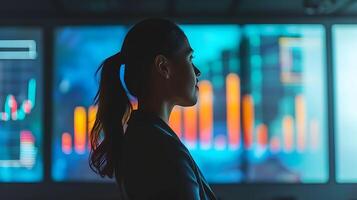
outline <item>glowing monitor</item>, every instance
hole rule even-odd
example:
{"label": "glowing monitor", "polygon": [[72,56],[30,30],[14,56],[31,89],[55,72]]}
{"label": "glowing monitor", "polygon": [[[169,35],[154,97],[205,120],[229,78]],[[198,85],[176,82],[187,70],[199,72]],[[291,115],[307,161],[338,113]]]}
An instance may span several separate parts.
{"label": "glowing monitor", "polygon": [[269,25],[245,26],[239,30],[236,26],[193,26],[183,26],[196,54],[197,59],[193,61],[203,73],[200,83],[199,100],[198,104],[194,107],[186,109],[175,109],[174,116],[182,121],[173,124],[191,150],[193,155],[209,181],[216,183],[239,182],[326,182],[328,178],[328,158],[327,151],[325,75],[324,30],[322,26],[286,25]]}
{"label": "glowing monitor", "polygon": [[[323,26],[313,25],[273,25],[240,27],[236,25],[181,25],[194,51],[193,63],[202,71],[199,83],[199,100],[195,106],[186,108],[175,107],[170,118],[170,125],[189,149],[208,181],[212,183],[269,182],[326,182],[328,178],[326,135],[325,89],[324,32]],[[53,165],[52,174],[55,180],[61,181],[72,180],[102,180],[88,169],[88,130],[92,125],[96,110],[92,105],[94,96],[98,86],[93,74],[102,60],[119,50],[127,30],[126,27],[65,27],[57,30],[55,40],[54,121],[53,154]]]}
{"label": "glowing monitor", "polygon": [[336,156],[336,180],[341,183],[350,182],[357,182],[357,171],[355,170],[357,166],[357,159],[356,155],[357,151],[357,143],[356,139],[357,127],[357,113],[355,107],[357,100],[357,89],[353,87],[356,82],[357,68],[356,69],[357,58],[355,54],[355,47],[357,44],[357,25],[335,25],[333,28],[334,65],[335,79],[334,87],[336,91],[335,94],[335,120]]}
{"label": "glowing monitor", "polygon": [[39,29],[27,28],[0,28],[0,182],[37,182],[42,180],[43,176],[43,158],[42,151],[43,143],[42,139],[43,135],[42,122],[42,89],[43,85],[42,80],[43,60],[42,39],[42,34]]}

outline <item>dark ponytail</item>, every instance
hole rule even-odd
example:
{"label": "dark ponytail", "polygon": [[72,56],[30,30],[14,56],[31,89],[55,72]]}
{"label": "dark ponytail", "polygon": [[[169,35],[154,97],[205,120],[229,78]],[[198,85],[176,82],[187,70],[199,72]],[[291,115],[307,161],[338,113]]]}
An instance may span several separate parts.
{"label": "dark ponytail", "polygon": [[122,142],[124,133],[123,126],[126,122],[132,110],[132,107],[122,84],[121,83],[119,73],[121,65],[124,64],[124,59],[120,52],[104,60],[96,73],[101,70],[99,89],[95,97],[95,103],[98,107],[98,110],[94,125],[91,131],[90,138],[91,145],[90,164],[91,169],[103,177],[107,176],[111,178],[114,176],[119,176],[120,168],[119,170],[120,165]]}

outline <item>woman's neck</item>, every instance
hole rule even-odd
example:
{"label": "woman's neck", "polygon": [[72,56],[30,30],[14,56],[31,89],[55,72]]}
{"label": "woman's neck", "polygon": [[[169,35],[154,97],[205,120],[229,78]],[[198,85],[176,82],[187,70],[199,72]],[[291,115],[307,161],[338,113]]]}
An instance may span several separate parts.
{"label": "woman's neck", "polygon": [[158,100],[159,99],[152,98],[154,99],[148,99],[144,101],[139,101],[138,104],[138,110],[139,110],[146,113],[150,113],[156,116],[157,116],[167,123],[169,122],[169,120],[170,114],[173,108],[173,105],[167,102]]}

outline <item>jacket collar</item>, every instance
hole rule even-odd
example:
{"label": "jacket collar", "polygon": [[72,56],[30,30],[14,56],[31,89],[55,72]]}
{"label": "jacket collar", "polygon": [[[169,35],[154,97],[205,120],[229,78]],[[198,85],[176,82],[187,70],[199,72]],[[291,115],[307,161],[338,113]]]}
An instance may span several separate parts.
{"label": "jacket collar", "polygon": [[128,124],[132,123],[134,121],[142,123],[150,123],[154,125],[159,127],[161,129],[167,134],[179,140],[180,140],[176,134],[168,124],[163,120],[155,114],[153,113],[148,112],[144,112],[140,110],[135,110],[133,111],[132,111]]}

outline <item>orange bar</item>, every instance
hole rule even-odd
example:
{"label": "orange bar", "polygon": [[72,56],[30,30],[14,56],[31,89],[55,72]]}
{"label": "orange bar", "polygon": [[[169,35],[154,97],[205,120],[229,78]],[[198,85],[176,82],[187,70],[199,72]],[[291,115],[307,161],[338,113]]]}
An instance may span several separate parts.
{"label": "orange bar", "polygon": [[254,111],[254,104],[253,99],[251,95],[244,95],[242,99],[242,109],[243,113],[242,114],[244,141],[245,147],[249,149],[250,148],[252,147],[253,139],[254,123],[255,118]]}
{"label": "orange bar", "polygon": [[181,137],[182,132],[181,125],[182,121],[181,120],[182,112],[182,108],[177,106],[175,106],[172,111],[169,119],[169,123],[170,127],[171,127],[178,137]]}
{"label": "orange bar", "polygon": [[319,148],[320,142],[320,127],[318,121],[315,119],[314,119],[309,123],[311,123],[310,126],[311,142],[311,149],[313,150],[317,150]]}
{"label": "orange bar", "polygon": [[87,146],[89,150],[91,146],[90,147],[90,142],[89,140],[92,128],[93,128],[96,118],[97,111],[98,107],[96,106],[90,106],[88,110],[88,137]]}
{"label": "orange bar", "polygon": [[66,154],[70,154],[72,151],[72,139],[70,134],[66,132],[65,131],[62,135],[62,152]]}
{"label": "orange bar", "polygon": [[281,146],[279,138],[277,136],[273,136],[270,141],[270,148],[271,152],[275,153],[279,151],[280,151]]}
{"label": "orange bar", "polygon": [[209,149],[210,148],[212,144],[213,126],[213,91],[211,83],[208,81],[204,80],[199,83],[199,104],[198,102],[199,109],[199,118],[200,138],[200,142],[201,148],[205,149]]}
{"label": "orange bar", "polygon": [[227,123],[229,147],[233,149],[235,149],[239,147],[240,143],[240,110],[240,81],[239,77],[235,74],[232,73],[227,76],[226,81],[226,95]]}
{"label": "orange bar", "polygon": [[306,111],[305,100],[303,95],[299,95],[295,97],[295,108],[297,131],[297,147],[298,151],[302,152],[305,149],[306,133],[305,129],[306,125]]}
{"label": "orange bar", "polygon": [[294,124],[293,117],[291,116],[285,116],[283,119],[283,127],[282,127],[284,139],[284,149],[287,153],[288,152],[292,151],[293,147],[293,142],[294,128]]}
{"label": "orange bar", "polygon": [[266,148],[268,143],[268,129],[266,125],[264,124],[262,124],[257,127],[257,138],[259,146],[263,148]]}
{"label": "orange bar", "polygon": [[84,107],[76,107],[74,111],[74,142],[75,150],[77,153],[82,154],[85,152],[86,136],[87,129],[86,126],[87,124],[86,111]]}

